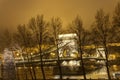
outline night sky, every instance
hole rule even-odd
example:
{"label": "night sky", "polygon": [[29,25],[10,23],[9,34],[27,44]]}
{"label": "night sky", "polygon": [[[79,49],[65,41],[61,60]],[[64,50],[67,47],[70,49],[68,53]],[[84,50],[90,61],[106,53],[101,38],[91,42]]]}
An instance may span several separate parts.
{"label": "night sky", "polygon": [[97,10],[101,8],[107,13],[110,13],[111,17],[113,14],[112,14],[116,5],[119,0],[0,0],[0,25],[1,31],[4,28],[9,28],[7,29],[15,30],[15,26],[16,28],[18,24],[27,24],[31,17],[35,17],[39,14],[44,14],[45,20],[49,22],[52,17],[59,17],[61,18],[63,23],[63,27],[65,27],[78,15],[80,15],[82,20],[83,20],[83,24],[85,28],[91,27],[90,26],[94,21],[94,17],[95,15]]}

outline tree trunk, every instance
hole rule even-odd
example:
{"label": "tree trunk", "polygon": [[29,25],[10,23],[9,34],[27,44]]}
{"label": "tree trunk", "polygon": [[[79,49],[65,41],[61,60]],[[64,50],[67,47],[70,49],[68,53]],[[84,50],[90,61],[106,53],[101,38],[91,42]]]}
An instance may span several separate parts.
{"label": "tree trunk", "polygon": [[80,52],[81,64],[82,67],[84,80],[86,80],[86,76],[84,64],[82,56],[83,52],[80,44],[80,48],[79,51],[80,49],[79,53]]}
{"label": "tree trunk", "polygon": [[57,57],[58,61],[57,62],[59,69],[60,76],[60,80],[62,80],[62,71],[60,63],[60,59],[58,49],[59,51],[58,47],[58,43],[57,46]]}
{"label": "tree trunk", "polygon": [[46,80],[44,69],[43,66],[44,68],[43,64],[42,55],[41,45],[40,47],[40,59],[41,65],[40,63],[42,73],[43,79],[44,80]]}
{"label": "tree trunk", "polygon": [[108,50],[106,44],[106,42],[104,42],[105,53],[106,61],[105,60],[107,71],[108,79],[111,80],[110,71],[109,70],[108,57]]}

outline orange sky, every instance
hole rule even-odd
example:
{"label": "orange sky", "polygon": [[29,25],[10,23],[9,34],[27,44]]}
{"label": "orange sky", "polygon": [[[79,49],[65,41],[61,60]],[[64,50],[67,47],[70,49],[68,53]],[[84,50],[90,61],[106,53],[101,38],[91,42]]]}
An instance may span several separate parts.
{"label": "orange sky", "polygon": [[28,22],[31,17],[35,17],[38,14],[44,14],[45,19],[48,21],[54,16],[55,17],[59,17],[61,18],[63,23],[63,27],[65,27],[77,16],[75,15],[80,15],[82,20],[83,20],[83,24],[85,28],[90,27],[91,24],[93,23],[95,14],[98,9],[103,8],[106,12],[111,14],[114,10],[115,5],[116,5],[119,0],[0,0],[0,26],[1,30],[3,28],[15,29],[15,27],[19,24],[24,24],[28,23]]}

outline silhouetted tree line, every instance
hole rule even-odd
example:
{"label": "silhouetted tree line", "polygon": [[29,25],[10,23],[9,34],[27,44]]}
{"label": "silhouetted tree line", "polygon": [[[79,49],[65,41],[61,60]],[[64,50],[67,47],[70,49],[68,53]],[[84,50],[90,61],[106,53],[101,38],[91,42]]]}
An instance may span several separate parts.
{"label": "silhouetted tree line", "polygon": [[[44,20],[44,15],[39,15],[36,17],[31,18],[27,24],[21,24],[17,26],[17,31],[13,33],[9,32],[9,30],[7,30],[3,31],[0,35],[0,51],[2,52],[4,48],[8,47],[9,48],[18,45],[25,50],[27,48],[37,47],[35,46],[38,45],[39,52],[40,56],[39,57],[41,61],[41,68],[43,79],[45,80],[46,78],[44,70],[43,61],[43,51],[44,51],[42,47],[43,44],[48,46],[53,45],[56,47],[57,47],[57,51],[56,52],[58,61],[58,65],[60,73],[60,79],[62,79],[62,73],[60,63],[60,59],[58,51],[58,44],[59,44],[58,37],[59,34],[68,33],[75,33],[77,34],[77,38],[76,38],[78,45],[78,51],[80,55],[81,65],[82,63],[83,76],[85,80],[86,78],[86,74],[84,66],[83,57],[82,59],[83,51],[85,50],[83,46],[88,45],[94,44],[96,47],[96,48],[100,45],[104,47],[105,51],[106,61],[106,66],[109,80],[111,79],[109,69],[108,58],[109,50],[107,44],[110,43],[120,43],[120,35],[119,37],[120,31],[120,3],[118,3],[115,8],[114,12],[112,16],[112,19],[110,19],[110,15],[105,13],[103,10],[104,9],[99,9],[96,14],[94,22],[89,29],[85,29],[83,24],[82,20],[78,14],[76,17],[70,24],[66,31],[65,32],[62,28],[62,20],[58,17],[56,18],[54,17],[48,22]],[[30,61],[29,59],[28,57],[28,61]],[[29,53],[28,56],[30,55]],[[35,74],[34,77],[35,79]]]}

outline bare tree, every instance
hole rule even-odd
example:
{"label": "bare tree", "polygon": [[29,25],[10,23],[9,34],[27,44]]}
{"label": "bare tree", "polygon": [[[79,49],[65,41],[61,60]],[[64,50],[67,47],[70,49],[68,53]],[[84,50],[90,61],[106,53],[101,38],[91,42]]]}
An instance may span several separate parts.
{"label": "bare tree", "polygon": [[[30,55],[27,53],[27,48],[32,46],[30,46],[31,42],[30,42],[32,38],[31,38],[31,34],[27,27],[27,29],[25,25],[19,25],[17,28],[18,29],[18,32],[14,34],[14,38],[17,43],[17,44],[21,45],[21,47],[23,47],[23,50],[22,51],[24,50],[25,53],[27,54],[24,54],[24,57],[27,56],[27,60],[28,60],[28,62],[30,62],[30,60],[28,56]],[[33,80],[33,75],[32,75],[31,69],[29,67],[30,75],[31,75],[32,80]],[[26,80],[27,80],[27,73],[25,72],[25,75],[26,75]],[[24,68],[26,67],[25,64],[23,64]],[[22,53],[23,53],[23,52]],[[23,55],[23,54],[22,54]],[[30,66],[30,65],[29,65]]]}
{"label": "bare tree", "polygon": [[12,47],[12,41],[13,43],[12,37],[12,33],[6,29],[5,30],[1,32],[0,39],[0,50],[3,51],[5,49],[3,48],[8,48]]}
{"label": "bare tree", "polygon": [[61,22],[60,18],[52,18],[51,21],[51,23],[50,23],[52,31],[51,30],[54,41],[54,45],[56,45],[57,49],[56,51],[57,55],[57,59],[58,59],[57,63],[59,68],[60,78],[62,80],[62,71],[60,63],[60,58],[58,50],[59,50],[58,45],[59,43],[58,36],[61,32],[62,23]]}
{"label": "bare tree", "polygon": [[87,33],[83,27],[83,25],[82,21],[78,15],[72,23],[71,30],[75,33],[77,34],[77,38],[75,39],[77,39],[78,47],[78,52],[80,55],[81,64],[83,72],[83,76],[85,80],[86,80],[86,76],[84,64],[82,55],[83,55],[84,46],[86,41],[85,41]]}
{"label": "bare tree", "polygon": [[102,9],[101,9],[97,11],[95,18],[95,22],[93,31],[95,35],[94,36],[96,37],[94,37],[96,45],[102,46],[100,45],[102,45],[104,49],[105,53],[105,59],[106,57],[105,61],[107,70],[108,78],[110,80],[111,80],[110,71],[109,71],[108,56],[108,52],[109,54],[107,44],[109,41],[109,35],[108,35],[110,27],[109,16],[107,13],[106,15]]}
{"label": "bare tree", "polygon": [[43,42],[45,39],[47,35],[47,30],[46,26],[47,28],[47,23],[45,22],[44,17],[43,15],[39,15],[35,18],[33,18],[30,20],[29,27],[32,31],[34,35],[33,37],[34,37],[36,41],[39,46],[40,62],[41,64],[41,69],[43,77],[44,80],[46,79],[44,69],[43,62],[42,58],[43,60],[43,53],[42,48]]}
{"label": "bare tree", "polygon": [[114,41],[119,42],[120,40],[120,35],[119,37],[120,31],[120,2],[116,5],[115,10],[113,15],[113,19],[112,26],[113,24],[112,29],[112,33],[114,33]]}

